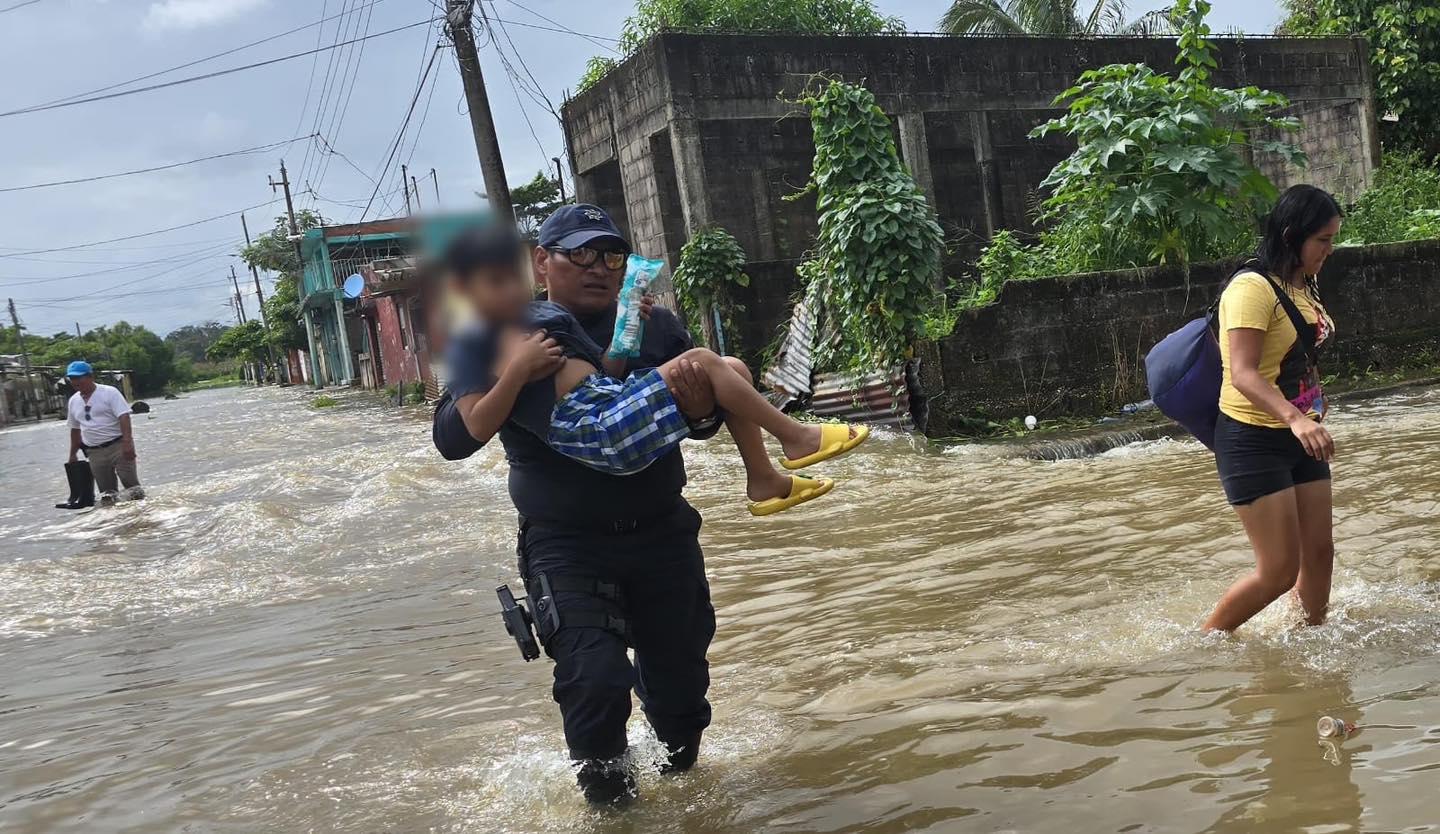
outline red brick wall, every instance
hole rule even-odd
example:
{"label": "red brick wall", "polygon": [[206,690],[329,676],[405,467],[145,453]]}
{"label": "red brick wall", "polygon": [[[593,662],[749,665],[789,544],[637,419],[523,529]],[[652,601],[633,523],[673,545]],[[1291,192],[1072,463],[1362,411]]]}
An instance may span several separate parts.
{"label": "red brick wall", "polygon": [[420,352],[418,368],[414,333],[407,326],[402,339],[402,307],[410,302],[411,296],[404,293],[379,297],[375,301],[383,375],[385,386],[422,381],[429,376],[428,359],[426,354]]}

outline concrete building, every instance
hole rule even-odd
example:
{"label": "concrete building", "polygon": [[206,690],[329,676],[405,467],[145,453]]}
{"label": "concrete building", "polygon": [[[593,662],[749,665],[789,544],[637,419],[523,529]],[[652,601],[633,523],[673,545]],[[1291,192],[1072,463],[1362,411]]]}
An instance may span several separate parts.
{"label": "concrete building", "polygon": [[[957,276],[988,236],[998,229],[1029,229],[1040,182],[1074,147],[1063,136],[1035,142],[1026,136],[1033,127],[1057,113],[1052,101],[1087,68],[1136,61],[1169,72],[1177,50],[1171,39],[913,36],[834,37],[670,34],[658,35],[596,85],[564,104],[563,120],[579,198],[609,209],[640,252],[675,263],[688,236],[709,225],[719,225],[738,237],[750,260],[752,287],[742,340],[753,350],[766,343],[787,314],[796,264],[815,241],[817,222],[813,198],[784,199],[802,189],[809,178],[814,151],[808,114],[793,102],[818,72],[867,85],[896,125],[899,150],[957,247],[947,267]],[[1352,197],[1365,188],[1379,160],[1374,91],[1366,43],[1359,39],[1219,38],[1220,64],[1214,82],[1227,87],[1253,85],[1285,94],[1305,126],[1297,138],[1312,159],[1308,173],[1289,169],[1277,158],[1256,161],[1281,186],[1303,179]]]}

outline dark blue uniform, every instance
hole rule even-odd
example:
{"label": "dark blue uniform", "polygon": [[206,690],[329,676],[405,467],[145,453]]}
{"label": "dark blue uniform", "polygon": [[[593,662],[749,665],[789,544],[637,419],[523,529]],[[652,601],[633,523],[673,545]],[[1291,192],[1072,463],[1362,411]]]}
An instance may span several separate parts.
{"label": "dark blue uniform", "polygon": [[[687,478],[679,449],[639,473],[623,477],[604,474],[566,458],[511,419],[499,433],[509,464],[509,490],[521,518],[518,550],[521,574],[532,600],[540,599],[539,574],[545,574],[553,589],[560,622],[559,631],[542,635],[547,653],[555,660],[553,697],[561,708],[566,739],[573,759],[606,760],[624,753],[633,687],[658,738],[677,753],[672,760],[681,768],[693,763],[700,735],[712,719],[706,696],[709,680],[706,654],[716,626],[698,536],[702,518],[681,496]],[[626,371],[656,367],[693,347],[689,335],[670,311],[657,307],[646,327],[640,354]],[[433,431],[435,445],[447,460],[466,458],[482,447],[468,432],[448,395],[436,409]],[[547,379],[523,388],[516,411],[554,407],[553,381]],[[614,328],[614,312],[579,322],[597,344],[608,344]],[[705,426],[691,435],[701,439],[712,436],[718,426]],[[626,654],[627,641],[636,650],[633,668]],[[585,623],[567,626],[566,614]]]}

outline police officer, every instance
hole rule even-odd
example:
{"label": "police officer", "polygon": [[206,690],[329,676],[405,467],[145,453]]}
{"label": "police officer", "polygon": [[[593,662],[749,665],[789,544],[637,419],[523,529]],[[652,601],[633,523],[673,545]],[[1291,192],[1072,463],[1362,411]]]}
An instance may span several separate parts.
{"label": "police officer", "polygon": [[[707,650],[716,628],[698,535],[702,518],[681,496],[687,477],[679,449],[637,474],[624,477],[602,474],[560,455],[524,429],[508,422],[499,433],[509,464],[509,490],[520,517],[519,571],[535,608],[548,589],[551,599],[535,614],[541,640],[554,663],[553,697],[560,707],[569,754],[579,762],[577,781],[589,801],[606,804],[634,794],[634,777],[624,758],[632,687],[655,734],[668,750],[668,771],[683,771],[695,764],[702,733],[711,720]],[[532,257],[534,273],[552,301],[570,310],[597,344],[609,344],[613,330],[628,243],[606,212],[590,204],[559,208],[542,226]],[[690,335],[670,311],[656,307],[645,328],[640,356],[631,362],[629,371],[659,366],[692,347]],[[720,424],[703,370],[690,365],[674,381],[677,402],[691,422],[694,438],[712,437]],[[434,443],[447,460],[466,458],[479,449],[448,396],[435,410]],[[534,397],[554,403],[554,384],[545,379],[523,389],[517,410]],[[634,666],[627,657],[627,647],[634,649]]]}

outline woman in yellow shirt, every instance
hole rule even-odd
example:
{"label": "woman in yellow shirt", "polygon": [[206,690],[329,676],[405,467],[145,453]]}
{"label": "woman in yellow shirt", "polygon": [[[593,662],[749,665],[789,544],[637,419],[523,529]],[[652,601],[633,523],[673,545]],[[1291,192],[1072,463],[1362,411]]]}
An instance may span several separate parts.
{"label": "woman in yellow shirt", "polygon": [[1335,326],[1319,300],[1315,277],[1332,251],[1341,223],[1341,209],[1331,195],[1313,186],[1295,186],[1285,192],[1271,213],[1252,270],[1239,272],[1222,294],[1219,313],[1221,351],[1224,370],[1215,445],[1217,466],[1229,503],[1235,507],[1255,553],[1257,569],[1228,588],[1205,624],[1206,629],[1233,631],[1292,588],[1310,625],[1322,624],[1327,612],[1334,558],[1330,462],[1336,447],[1324,423],[1326,405],[1314,356],[1333,335]]}

